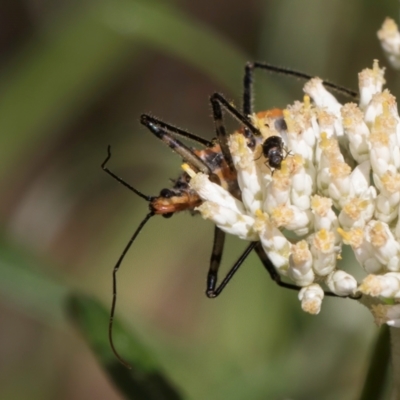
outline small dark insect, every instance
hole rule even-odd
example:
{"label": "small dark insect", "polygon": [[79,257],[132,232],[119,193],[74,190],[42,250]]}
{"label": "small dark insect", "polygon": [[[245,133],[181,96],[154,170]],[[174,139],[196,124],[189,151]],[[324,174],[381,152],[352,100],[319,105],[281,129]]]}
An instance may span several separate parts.
{"label": "small dark insect", "polygon": [[[215,129],[216,139],[209,141],[146,114],[141,115],[140,123],[175,152],[196,171],[205,173],[214,181],[226,189],[236,198],[240,198],[241,194],[234,165],[228,144],[229,135],[226,131],[223,116],[224,111],[239,122],[243,128],[242,133],[246,140],[249,147],[254,148],[262,133],[252,123],[249,117],[253,112],[253,78],[254,70],[258,69],[304,79],[311,79],[310,75],[284,68],[276,67],[266,63],[250,62],[245,65],[243,102],[241,112],[219,93],[214,93],[210,98]],[[158,215],[169,217],[178,212],[186,210],[195,214],[195,208],[201,204],[202,200],[197,193],[190,188],[188,175],[184,173],[174,180],[171,188],[162,189],[158,196],[149,196],[142,193],[110,170],[107,165],[111,157],[111,148],[109,147],[107,156],[101,166],[104,171],[121,184],[149,203],[149,211],[137,228],[123,250],[113,270],[113,294],[109,324],[109,339],[112,350],[120,362],[130,369],[129,364],[119,355],[114,345],[112,331],[117,295],[117,273],[124,258],[135,240],[146,224],[153,216]],[[210,298],[215,298],[221,293],[250,253],[254,250],[273,281],[278,285],[285,288],[297,291],[301,288],[293,284],[282,281],[281,277],[263,249],[260,242],[250,242],[222,280],[218,283],[218,274],[224,248],[225,234],[220,228],[215,227],[213,244],[206,284],[206,295]],[[288,154],[279,136],[272,136],[263,142],[262,151],[270,168],[280,169],[282,161]],[[258,113],[258,115],[270,115],[275,122],[275,126],[279,132],[287,128],[280,108]],[[327,82],[323,82],[326,86],[353,98],[357,97],[357,93]],[[195,142],[203,148],[198,150],[187,146],[178,139],[178,137]],[[329,296],[337,296],[330,292],[324,292]]]}
{"label": "small dark insect", "polygon": [[284,146],[282,138],[278,136],[269,136],[264,142],[262,146],[262,151],[264,156],[267,160],[268,165],[270,168],[279,169],[281,168],[281,163],[285,157],[284,152]]}

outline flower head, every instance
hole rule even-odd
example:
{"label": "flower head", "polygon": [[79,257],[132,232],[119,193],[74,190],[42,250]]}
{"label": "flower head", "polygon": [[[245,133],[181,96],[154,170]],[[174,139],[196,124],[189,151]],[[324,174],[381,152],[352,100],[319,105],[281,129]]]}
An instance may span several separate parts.
{"label": "flower head", "polygon": [[[202,173],[196,173],[188,166],[183,167],[191,177],[190,187],[197,191],[204,202],[197,210],[206,218],[212,220],[220,229],[246,240],[260,241],[264,250],[279,273],[301,288],[299,296],[303,310],[312,314],[318,314],[324,297],[323,286],[338,296],[349,296],[361,293],[368,296],[400,299],[400,128],[396,100],[387,89],[383,91],[384,71],[375,60],[371,69],[365,69],[359,75],[360,100],[358,105],[354,103],[342,104],[326,89],[320,79],[314,78],[304,86],[306,97],[283,110],[283,115],[287,128],[280,131],[264,128],[261,136],[256,137],[256,146],[248,146],[247,139],[240,131],[230,135],[228,144],[237,173],[242,199],[237,199]],[[261,150],[262,143],[272,135],[283,139],[285,156],[277,169],[271,169]],[[359,285],[351,274],[338,268],[343,245],[349,245],[366,277]],[[252,123],[258,127],[275,126],[264,113],[250,116]],[[398,325],[397,317],[388,316],[385,321]]]}

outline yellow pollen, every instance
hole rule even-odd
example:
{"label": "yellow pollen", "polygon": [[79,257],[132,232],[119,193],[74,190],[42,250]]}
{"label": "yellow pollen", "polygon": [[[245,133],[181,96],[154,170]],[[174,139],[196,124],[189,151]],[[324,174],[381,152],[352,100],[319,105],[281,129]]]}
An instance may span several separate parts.
{"label": "yellow pollen", "polygon": [[243,134],[237,133],[233,133],[229,138],[228,144],[232,155],[235,159],[237,166],[242,170],[246,170],[250,173],[254,167],[254,160],[255,156],[249,149],[245,138]]}
{"label": "yellow pollen", "polygon": [[261,209],[257,209],[255,212],[255,222],[253,226],[254,230],[257,232],[261,232],[266,226],[269,227],[271,226],[268,214],[264,213]]}
{"label": "yellow pollen", "polygon": [[332,201],[330,198],[322,197],[318,195],[314,195],[311,199],[311,205],[312,211],[321,216],[325,216],[331,208],[332,206]]}
{"label": "yellow pollen", "polygon": [[379,118],[376,118],[374,125],[371,129],[371,133],[369,139],[372,145],[379,145],[383,147],[387,147],[389,144],[389,138],[386,132],[382,129],[381,124]]}
{"label": "yellow pollen", "polygon": [[181,165],[181,168],[192,178],[194,178],[196,176],[196,172],[186,163],[185,163]]}
{"label": "yellow pollen", "polygon": [[281,164],[281,169],[277,170],[275,170],[272,176],[273,182],[274,187],[276,190],[283,191],[287,190],[289,187],[291,182],[290,177],[290,170],[288,166],[288,162],[287,160],[283,160]]}
{"label": "yellow pollen", "polygon": [[330,168],[330,172],[333,178],[337,179],[344,178],[349,176],[351,172],[351,167],[347,164],[345,162],[339,161],[332,161]]}
{"label": "yellow pollen", "polygon": [[303,310],[304,311],[310,314],[315,315],[319,313],[320,311],[320,302],[315,299],[306,299],[308,300],[303,300],[301,305]]}
{"label": "yellow pollen", "polygon": [[383,111],[384,112],[375,118],[373,129],[375,129],[378,131],[384,131],[386,136],[388,136],[392,133],[395,133],[395,130],[397,125],[397,121],[395,117],[390,113],[388,100],[387,102],[386,100],[382,102]]}
{"label": "yellow pollen", "polygon": [[[373,67],[372,72],[374,73],[374,77],[377,79],[381,77],[382,75],[382,71],[379,67],[379,62],[376,58],[374,61],[373,59]],[[386,81],[382,82],[385,83],[385,82]]]}
{"label": "yellow pollen", "polygon": [[264,218],[265,216],[264,212],[260,209],[257,209],[255,212],[255,216],[258,218]]}
{"label": "yellow pollen", "polygon": [[309,110],[311,109],[311,105],[310,96],[308,95],[304,95],[303,99],[304,107],[305,110]]}
{"label": "yellow pollen", "polygon": [[360,291],[365,294],[369,295],[374,296],[374,297],[379,296],[382,291],[382,286],[380,281],[377,276],[376,276],[372,274],[366,277],[363,281],[359,287],[359,291]]}
{"label": "yellow pollen", "polygon": [[368,205],[368,201],[359,199],[360,198],[355,198],[351,199],[344,205],[343,210],[352,220],[356,220],[360,218],[360,216],[361,212],[365,210]]}
{"label": "yellow pollen", "polygon": [[357,105],[358,104],[352,103],[347,103],[342,107],[341,111],[342,119],[342,123],[345,129],[355,129],[357,125],[361,124],[364,120],[364,116],[362,112]]}
{"label": "yellow pollen", "polygon": [[388,192],[393,193],[400,191],[400,174],[391,172],[392,171],[388,171],[381,176],[381,181],[383,185]]}
{"label": "yellow pollen", "polygon": [[295,126],[296,126],[294,121],[289,110],[288,109],[284,109],[283,111],[283,115],[285,122],[287,126],[287,131],[290,132],[294,132],[296,131]]}
{"label": "yellow pollen", "polygon": [[345,243],[345,244],[349,244],[351,239],[351,235],[350,231],[344,231],[341,227],[337,228],[337,232],[341,235]]}
{"label": "yellow pollen", "polygon": [[277,207],[272,211],[271,215],[271,219],[274,225],[278,227],[286,225],[292,221],[293,221],[294,217],[294,215],[293,210],[288,207],[284,205],[282,205]]}
{"label": "yellow pollen", "polygon": [[384,69],[380,69],[379,66],[378,60],[374,60],[372,69],[366,69],[362,70],[359,74],[359,78],[360,86],[363,87],[367,87],[371,85],[371,84],[375,85],[378,83],[382,84],[382,85],[386,82],[383,75],[384,71]]}
{"label": "yellow pollen", "polygon": [[325,110],[322,109],[318,111],[318,116],[317,114],[319,124],[323,126],[332,126],[335,120],[335,119],[334,115],[330,113]]}
{"label": "yellow pollen", "polygon": [[388,237],[383,225],[381,222],[377,222],[371,230],[370,233],[371,244],[375,247],[381,247],[387,243]]}
{"label": "yellow pollen", "polygon": [[330,143],[326,132],[321,132],[320,137],[320,146],[322,150],[324,150],[329,147],[329,145]]}
{"label": "yellow pollen", "polygon": [[259,130],[260,130],[262,133],[265,127],[265,122],[263,118],[259,118],[257,115],[257,114],[254,113],[249,116],[253,126],[254,126]]}
{"label": "yellow pollen", "polygon": [[364,233],[362,229],[360,228],[354,228],[349,231],[345,231],[341,228],[337,228],[337,232],[341,235],[342,238],[344,243],[350,245],[354,248],[359,248],[361,245],[363,241]]}
{"label": "yellow pollen", "polygon": [[295,154],[293,158],[292,156],[294,162],[300,166],[303,166],[304,164],[304,158],[299,154]]}
{"label": "yellow pollen", "polygon": [[329,160],[340,159],[342,158],[338,142],[335,138],[328,138],[326,132],[322,132],[321,135],[321,139],[319,143],[320,147],[324,154]]}
{"label": "yellow pollen", "polygon": [[334,236],[333,232],[328,231],[325,229],[320,229],[316,234],[313,242],[315,247],[321,251],[321,252],[326,253],[330,252],[333,250],[334,240]]}
{"label": "yellow pollen", "polygon": [[311,259],[312,256],[307,243],[305,240],[302,240],[296,243],[297,244],[292,245],[291,250],[292,259],[295,264],[300,264]]}

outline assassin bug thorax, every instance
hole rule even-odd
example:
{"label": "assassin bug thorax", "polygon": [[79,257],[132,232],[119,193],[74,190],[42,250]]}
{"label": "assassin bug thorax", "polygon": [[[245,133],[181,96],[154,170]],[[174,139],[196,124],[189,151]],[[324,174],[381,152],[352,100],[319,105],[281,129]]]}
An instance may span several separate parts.
{"label": "assassin bug thorax", "polygon": [[[312,79],[309,75],[303,73],[258,62],[252,63],[248,62],[245,68],[243,102],[242,113],[232,105],[219,93],[215,93],[210,97],[216,134],[216,139],[210,141],[178,128],[146,114],[142,115],[140,121],[145,127],[181,157],[188,164],[195,170],[209,175],[211,180],[217,183],[226,189],[235,197],[240,198],[240,191],[237,180],[236,173],[228,145],[228,135],[225,128],[223,117],[223,112],[228,113],[242,125],[242,133],[249,147],[253,149],[262,137],[258,128],[254,126],[249,116],[253,114],[252,102],[253,96],[253,75],[255,69],[259,69],[304,79]],[[128,242],[120,256],[113,270],[113,295],[109,325],[109,340],[113,351],[120,362],[129,367],[128,363],[123,360],[114,346],[112,334],[113,320],[115,311],[117,290],[116,275],[125,256],[132,244],[147,222],[155,215],[170,217],[176,212],[188,210],[194,212],[196,207],[202,203],[201,197],[189,186],[190,178],[186,172],[182,173],[173,183],[172,187],[161,190],[159,196],[147,196],[113,173],[107,166],[111,156],[111,149],[109,145],[107,157],[102,164],[102,169],[120,183],[148,202],[149,206],[149,211]],[[213,245],[207,277],[206,294],[209,298],[215,298],[220,294],[253,249],[274,282],[282,287],[298,291],[301,287],[283,281],[261,246],[259,242],[251,242],[239,257],[227,274],[217,286],[219,269],[225,242],[225,232],[215,226]],[[282,138],[278,136],[271,136],[262,143],[262,152],[270,169],[279,169],[282,161],[288,154],[284,147]],[[278,130],[285,130],[286,126],[281,110],[276,109],[259,114],[269,115]],[[357,97],[356,93],[328,82],[323,82],[326,86],[352,98]],[[178,137],[196,142],[204,148],[200,150],[192,149],[180,141]],[[337,296],[330,292],[324,292],[329,296]]]}

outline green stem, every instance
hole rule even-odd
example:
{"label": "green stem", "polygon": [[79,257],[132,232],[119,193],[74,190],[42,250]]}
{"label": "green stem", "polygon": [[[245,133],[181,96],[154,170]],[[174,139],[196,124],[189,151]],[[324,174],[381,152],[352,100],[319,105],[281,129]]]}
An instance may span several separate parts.
{"label": "green stem", "polygon": [[370,363],[360,398],[360,400],[376,400],[380,399],[384,391],[387,378],[391,348],[390,343],[389,327],[385,324],[381,327],[371,358]]}
{"label": "green stem", "polygon": [[393,399],[399,399],[400,391],[400,329],[392,327],[390,329],[390,334],[391,354],[393,370],[393,390],[394,392],[392,396]]}

